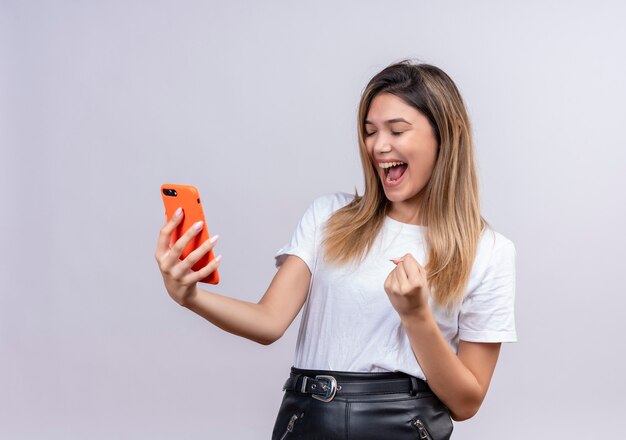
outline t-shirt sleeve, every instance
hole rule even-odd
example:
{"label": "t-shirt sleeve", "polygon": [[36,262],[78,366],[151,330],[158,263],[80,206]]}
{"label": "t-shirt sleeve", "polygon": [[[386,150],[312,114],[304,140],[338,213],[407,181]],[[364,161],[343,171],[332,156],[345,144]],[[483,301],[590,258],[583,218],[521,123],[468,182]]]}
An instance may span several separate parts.
{"label": "t-shirt sleeve", "polygon": [[515,291],[515,272],[516,250],[512,241],[508,240],[496,248],[485,271],[484,277],[478,286],[472,291],[468,293],[462,304],[459,317],[459,339],[470,342],[517,342],[514,311]]}
{"label": "t-shirt sleeve", "polygon": [[306,210],[292,235],[290,240],[275,253],[275,265],[278,269],[283,263],[288,255],[294,255],[300,257],[307,265],[312,274],[316,255],[316,247],[315,243],[317,229],[316,208],[317,199]]}

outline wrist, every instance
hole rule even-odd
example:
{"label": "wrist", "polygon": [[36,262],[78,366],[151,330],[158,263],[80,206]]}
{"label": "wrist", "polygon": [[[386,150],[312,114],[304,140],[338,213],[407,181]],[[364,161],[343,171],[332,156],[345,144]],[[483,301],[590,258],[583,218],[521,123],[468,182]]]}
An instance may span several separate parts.
{"label": "wrist", "polygon": [[426,305],[421,307],[412,309],[409,311],[400,315],[401,320],[404,325],[408,323],[421,323],[429,321],[432,317],[432,311],[428,305]]}
{"label": "wrist", "polygon": [[199,289],[196,284],[190,294],[185,296],[179,304],[181,306],[190,309],[192,309],[194,306],[198,297],[199,297],[199,293],[200,289]]}

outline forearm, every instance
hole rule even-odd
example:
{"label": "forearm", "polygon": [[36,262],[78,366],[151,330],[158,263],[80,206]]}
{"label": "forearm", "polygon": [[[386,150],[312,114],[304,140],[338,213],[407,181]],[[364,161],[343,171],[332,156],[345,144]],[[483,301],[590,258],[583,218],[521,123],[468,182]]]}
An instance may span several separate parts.
{"label": "forearm", "polygon": [[482,402],[482,392],[478,381],[471,371],[466,367],[452,350],[442,335],[429,307],[410,316],[400,317],[412,347],[414,353],[428,381],[430,387],[451,412],[454,420],[464,420],[474,415]]}
{"label": "forearm", "polygon": [[263,305],[240,300],[197,288],[196,294],[186,302],[183,306],[203,317],[218,327],[228,332],[265,345],[272,344],[279,336],[276,327]]}

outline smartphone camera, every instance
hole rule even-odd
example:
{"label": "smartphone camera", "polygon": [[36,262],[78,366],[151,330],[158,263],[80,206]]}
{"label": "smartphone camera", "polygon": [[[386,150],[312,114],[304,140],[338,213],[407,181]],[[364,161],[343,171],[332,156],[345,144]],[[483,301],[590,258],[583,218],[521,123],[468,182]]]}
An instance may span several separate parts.
{"label": "smartphone camera", "polygon": [[168,189],[166,187],[163,191],[164,195],[168,196],[175,197],[177,196],[177,192],[173,189]]}

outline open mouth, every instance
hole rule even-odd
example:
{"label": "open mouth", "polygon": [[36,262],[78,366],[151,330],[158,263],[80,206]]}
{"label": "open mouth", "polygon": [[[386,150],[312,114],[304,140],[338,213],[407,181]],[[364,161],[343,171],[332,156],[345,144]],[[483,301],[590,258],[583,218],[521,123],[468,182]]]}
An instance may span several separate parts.
{"label": "open mouth", "polygon": [[408,166],[406,163],[400,162],[391,162],[378,165],[383,169],[386,178],[386,182],[391,183],[395,182],[400,179],[406,170]]}

